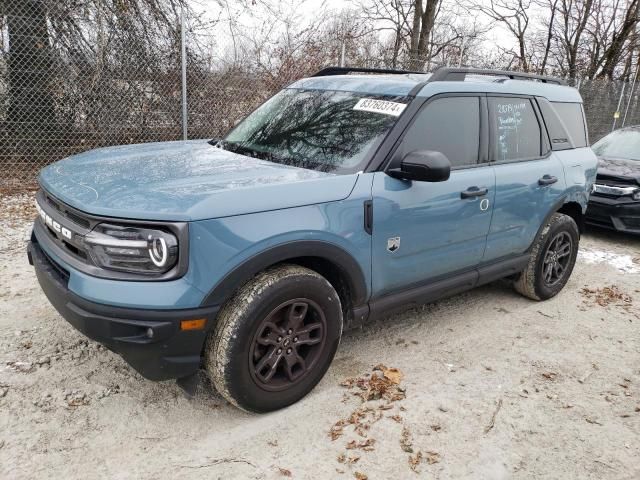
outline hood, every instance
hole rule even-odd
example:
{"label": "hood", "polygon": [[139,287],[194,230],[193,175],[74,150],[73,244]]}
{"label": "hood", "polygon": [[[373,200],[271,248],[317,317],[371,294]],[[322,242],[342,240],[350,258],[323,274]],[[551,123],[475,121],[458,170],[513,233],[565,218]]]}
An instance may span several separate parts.
{"label": "hood", "polygon": [[217,148],[202,140],[185,142],[168,142],[101,148],[63,159],[41,170],[39,181],[41,186],[58,199],[82,211],[102,216],[150,220],[185,221],[222,217],[341,200],[348,197],[357,179],[357,175],[336,175],[283,165],[240,155]]}
{"label": "hood", "polygon": [[640,185],[640,161],[621,159],[622,158],[603,157],[599,157],[599,162],[598,167],[597,178],[603,180],[612,180],[618,182],[633,183]]}

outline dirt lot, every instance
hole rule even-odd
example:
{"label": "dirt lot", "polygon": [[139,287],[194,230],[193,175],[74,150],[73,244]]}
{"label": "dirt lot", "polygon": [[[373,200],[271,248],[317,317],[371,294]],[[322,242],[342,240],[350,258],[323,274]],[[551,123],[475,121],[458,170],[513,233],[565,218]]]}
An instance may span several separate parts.
{"label": "dirt lot", "polygon": [[508,478],[640,479],[640,240],[595,231],[583,236],[579,260],[570,283],[557,298],[540,304],[521,297],[500,282],[389,319],[347,334],[326,377],[306,399],[283,411],[260,416],[246,414],[230,406],[206,385],[194,399],[187,399],[173,382],[155,383],[142,379],[117,356],[76,333],[47,303],[25,258],[23,238],[27,224],[18,217],[30,214],[28,197],[2,197],[5,212],[0,226],[0,478],[175,478],[468,478],[497,479]]}

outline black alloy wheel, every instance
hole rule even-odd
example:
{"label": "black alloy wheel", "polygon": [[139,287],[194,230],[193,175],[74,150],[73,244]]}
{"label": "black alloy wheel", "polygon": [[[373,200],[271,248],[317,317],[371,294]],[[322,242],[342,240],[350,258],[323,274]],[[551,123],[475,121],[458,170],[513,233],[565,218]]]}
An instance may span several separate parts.
{"label": "black alloy wheel", "polygon": [[563,278],[568,269],[570,263],[573,246],[573,240],[567,231],[561,231],[551,240],[545,253],[543,267],[543,276],[546,287],[552,287],[559,283]]}
{"label": "black alloy wheel", "polygon": [[271,311],[262,321],[253,339],[249,355],[249,359],[252,376],[261,388],[271,391],[276,391],[288,388],[302,379],[314,369],[319,353],[323,350],[326,339],[326,318],[318,304],[308,298],[298,298],[284,302]]}

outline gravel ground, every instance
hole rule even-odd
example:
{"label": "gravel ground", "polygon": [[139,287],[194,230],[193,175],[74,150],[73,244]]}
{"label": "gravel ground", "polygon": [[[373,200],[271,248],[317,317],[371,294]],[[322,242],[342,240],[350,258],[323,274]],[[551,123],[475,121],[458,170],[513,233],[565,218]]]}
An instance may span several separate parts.
{"label": "gravel ground", "polygon": [[640,479],[640,240],[602,232],[591,232],[583,237],[578,264],[566,289],[554,299],[539,304],[521,297],[500,282],[347,333],[328,375],[306,399],[285,410],[261,416],[247,414],[231,407],[205,383],[194,399],[187,399],[173,382],[154,383],[141,378],[116,355],[80,335],[57,314],[40,291],[24,252],[24,236],[29,224],[22,218],[32,216],[31,196],[2,196],[4,212],[0,225],[0,479],[71,478],[346,478],[479,478]]}

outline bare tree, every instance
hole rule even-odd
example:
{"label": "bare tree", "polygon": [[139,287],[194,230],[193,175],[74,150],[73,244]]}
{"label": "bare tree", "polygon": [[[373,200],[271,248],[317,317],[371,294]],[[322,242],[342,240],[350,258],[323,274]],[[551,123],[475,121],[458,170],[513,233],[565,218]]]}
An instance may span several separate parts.
{"label": "bare tree", "polygon": [[407,39],[411,32],[410,20],[413,10],[413,4],[411,0],[370,0],[358,2],[358,6],[362,13],[362,20],[369,25],[369,31],[381,33],[392,32],[390,67],[396,69],[399,65],[399,60],[403,47],[408,47]]}
{"label": "bare tree", "polygon": [[545,30],[546,35],[542,44],[542,49],[543,53],[541,62],[538,70],[540,74],[545,74],[554,38],[554,30],[559,0],[548,0],[538,3],[538,7],[550,10],[550,15],[548,21],[542,23]]}
{"label": "bare tree", "polygon": [[423,70],[430,53],[430,47],[429,42],[435,23],[441,2],[441,0],[414,0],[413,11],[413,18],[410,39],[410,48],[409,52],[410,60],[410,68],[413,70]]}
{"label": "bare tree", "polygon": [[571,79],[575,79],[577,75],[579,67],[579,50],[582,45],[583,35],[591,17],[594,0],[559,0],[557,8],[558,21],[554,28],[554,32],[559,41],[561,47],[564,51],[564,57],[565,61],[561,68]]}
{"label": "bare tree", "polygon": [[491,0],[488,4],[482,0],[473,4],[473,9],[483,14],[490,19],[503,25],[513,36],[516,42],[516,49],[515,54],[519,63],[518,67],[525,72],[529,71],[528,55],[527,50],[527,32],[530,25],[530,14],[531,0]]}
{"label": "bare tree", "polygon": [[627,42],[633,33],[639,21],[639,0],[630,0],[626,6],[623,19],[619,27],[612,35],[612,41],[608,48],[603,53],[603,65],[598,77],[601,78],[613,78],[615,70],[622,57]]}

